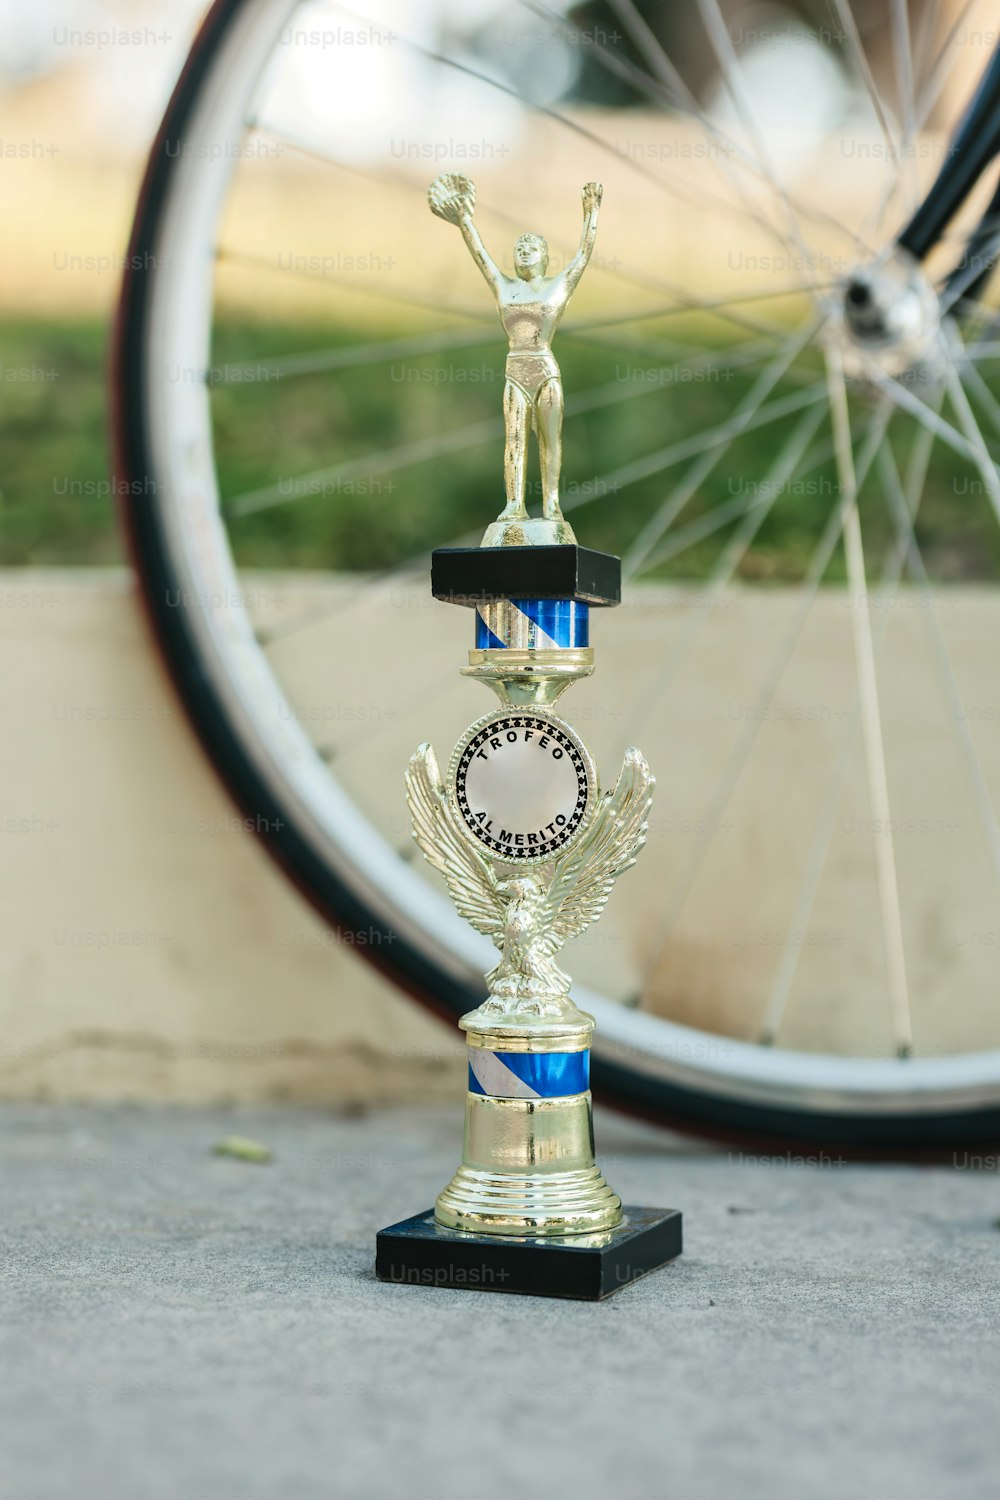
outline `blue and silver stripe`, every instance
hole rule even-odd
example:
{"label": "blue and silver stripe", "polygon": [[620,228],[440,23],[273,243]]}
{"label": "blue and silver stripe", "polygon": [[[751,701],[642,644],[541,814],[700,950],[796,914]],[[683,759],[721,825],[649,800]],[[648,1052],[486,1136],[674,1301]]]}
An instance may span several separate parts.
{"label": "blue and silver stripe", "polygon": [[572,600],[499,600],[479,603],[476,613],[476,648],[481,649],[542,649],[587,647],[589,643],[589,605]]}
{"label": "blue and silver stripe", "polygon": [[469,1048],[469,1092],[493,1097],[529,1099],[563,1097],[586,1092],[589,1087],[589,1051],[531,1053],[517,1052],[498,1052],[477,1048]]}

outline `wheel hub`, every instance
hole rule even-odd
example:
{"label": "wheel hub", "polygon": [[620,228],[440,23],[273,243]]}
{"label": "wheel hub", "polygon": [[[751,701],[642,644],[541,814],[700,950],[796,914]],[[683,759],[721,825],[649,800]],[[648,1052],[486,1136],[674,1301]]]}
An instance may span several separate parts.
{"label": "wheel hub", "polygon": [[846,371],[854,378],[869,379],[876,375],[899,376],[929,361],[942,324],[938,298],[917,260],[898,249],[889,256],[857,268],[837,290],[831,314],[831,328],[842,353]]}

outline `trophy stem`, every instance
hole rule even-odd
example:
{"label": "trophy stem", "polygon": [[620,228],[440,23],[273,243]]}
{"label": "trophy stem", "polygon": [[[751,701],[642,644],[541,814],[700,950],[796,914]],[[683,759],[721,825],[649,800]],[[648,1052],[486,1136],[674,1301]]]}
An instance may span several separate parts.
{"label": "trophy stem", "polygon": [[[499,1236],[575,1236],[614,1230],[622,1223],[622,1202],[607,1183],[595,1161],[589,1069],[593,1019],[579,1011],[569,997],[569,983],[548,989],[539,971],[505,974],[503,961],[490,977],[490,998],[459,1022],[468,1040],[468,1084],[462,1162],[435,1204],[434,1221],[447,1229]],[[475,601],[475,646],[464,674],[484,680],[510,709],[531,706],[546,713],[570,683],[593,672],[593,654],[589,642],[590,600],[573,589],[553,596],[481,597]],[[514,884],[513,933],[531,920],[533,882]],[[513,719],[508,721],[543,745],[548,722]]]}
{"label": "trophy stem", "polygon": [[469,652],[469,667],[461,669],[463,674],[486,682],[505,704],[552,706],[571,683],[594,672],[594,658],[589,643],[589,605],[573,600],[517,600],[481,600],[476,609],[475,648]]}

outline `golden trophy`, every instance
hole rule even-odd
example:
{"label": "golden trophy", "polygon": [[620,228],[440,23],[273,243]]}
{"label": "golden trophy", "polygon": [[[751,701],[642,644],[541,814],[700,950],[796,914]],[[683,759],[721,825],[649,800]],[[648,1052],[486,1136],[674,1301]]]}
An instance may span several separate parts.
{"label": "golden trophy", "polygon": [[[573,680],[593,673],[588,611],[620,601],[620,563],[616,557],[579,547],[559,505],[563,386],[549,342],[592,251],[602,188],[593,182],[583,189],[584,227],[579,251],[561,276],[547,278],[548,251],[540,235],[521,235],[514,248],[515,277],[506,277],[490,258],[473,223],[475,188],[467,178],[449,174],[431,185],[432,211],[458,227],[494,294],[509,343],[504,390],[506,504],[478,548],[440,549],[432,557],[434,597],[475,609],[476,643],[464,673],[490,685],[500,705],[468,726],[442,774],[432,746],[423,744],[412,757],[405,781],[415,840],[429,863],[442,875],[458,912],[497,946],[499,961],[485,976],[486,997],[459,1021],[468,1044],[468,1086],[462,1163],[431,1209],[378,1235],[376,1271],[382,1280],[599,1298],[681,1253],[681,1213],[623,1206],[595,1162],[590,1085],[590,1045],[595,1023],[572,999],[570,977],[556,963],[561,946],[599,919],[617,878],[633,865],[644,843],[655,779],[639,750],[629,748],[613,789],[602,793],[594,760],[577,731],[553,709]],[[524,503],[529,431],[537,434],[542,480],[542,518],[529,518]]]}

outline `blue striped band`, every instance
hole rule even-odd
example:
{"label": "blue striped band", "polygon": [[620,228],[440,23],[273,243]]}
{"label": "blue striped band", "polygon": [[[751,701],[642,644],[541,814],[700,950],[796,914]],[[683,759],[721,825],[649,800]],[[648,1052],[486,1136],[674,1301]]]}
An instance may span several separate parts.
{"label": "blue striped band", "polygon": [[589,1087],[589,1049],[571,1052],[528,1053],[518,1052],[495,1052],[479,1048],[469,1048],[469,1091],[481,1095],[506,1098],[551,1098],[584,1093]]}
{"label": "blue striped band", "polygon": [[589,605],[572,600],[525,600],[486,601],[476,608],[476,648],[481,649],[539,649],[587,647],[589,643]]}

